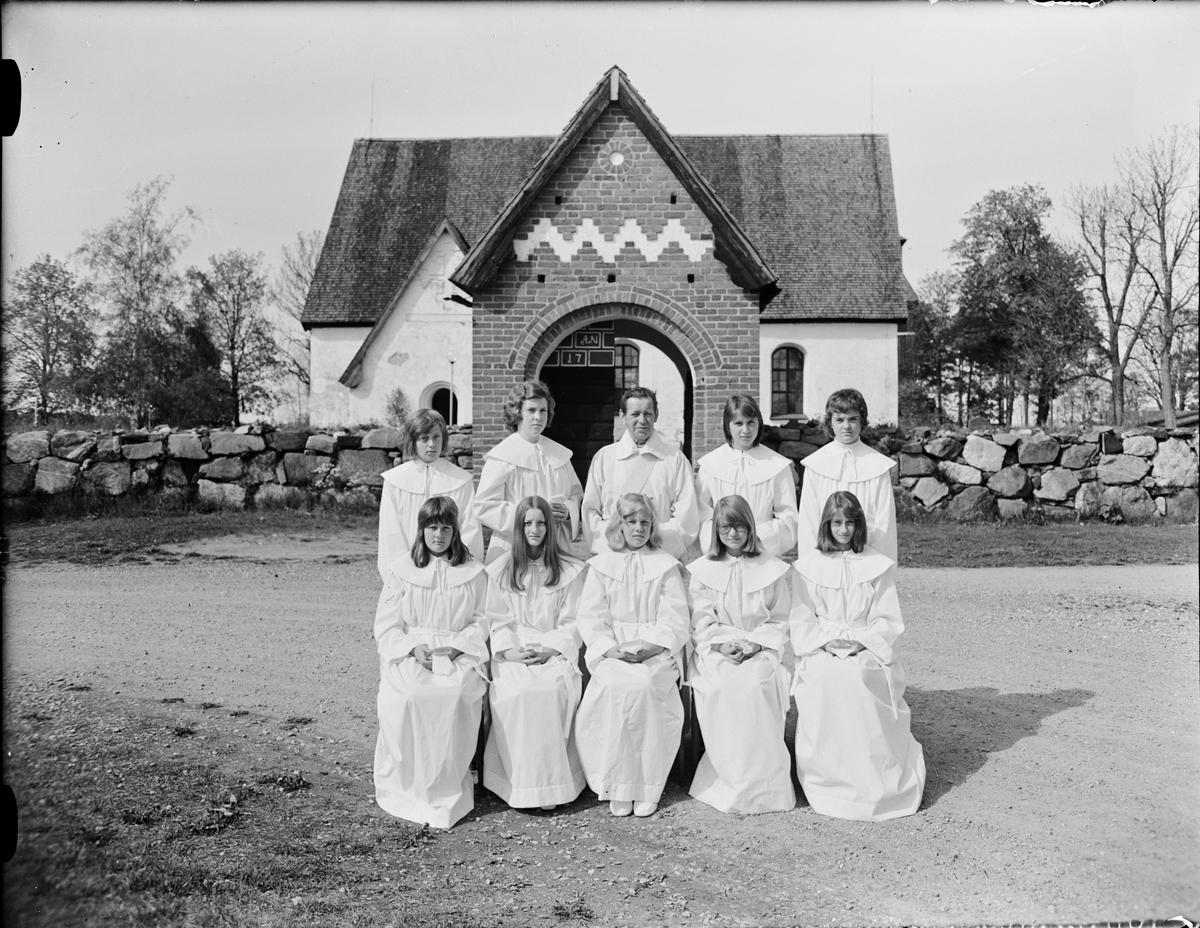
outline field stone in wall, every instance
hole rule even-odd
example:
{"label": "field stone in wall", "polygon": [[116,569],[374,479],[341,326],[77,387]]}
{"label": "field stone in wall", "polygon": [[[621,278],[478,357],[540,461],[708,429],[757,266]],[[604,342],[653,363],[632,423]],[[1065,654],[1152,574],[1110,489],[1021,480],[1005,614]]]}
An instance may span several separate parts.
{"label": "field stone in wall", "polygon": [[1153,462],[1153,474],[1156,484],[1161,487],[1197,487],[1200,482],[1198,473],[1197,458],[1184,439],[1171,438],[1161,444]]}
{"label": "field stone in wall", "polygon": [[912,495],[928,508],[933,506],[949,495],[949,490],[942,482],[931,476],[920,477],[912,489]]}
{"label": "field stone in wall", "polygon": [[168,487],[186,487],[189,483],[187,475],[179,461],[177,460],[168,459],[163,464],[161,472],[161,476],[163,484]]}
{"label": "field stone in wall", "polygon": [[1126,518],[1138,519],[1149,518],[1157,515],[1157,509],[1150,495],[1142,486],[1110,486],[1103,490],[1103,502],[1112,507],[1117,507]]}
{"label": "field stone in wall", "polygon": [[65,460],[78,463],[82,461],[96,449],[96,442],[92,434],[88,432],[71,430],[63,430],[55,433],[51,440],[51,450],[54,455]]}
{"label": "field stone in wall", "polygon": [[82,474],[85,487],[100,495],[117,496],[127,493],[132,485],[131,470],[129,463],[125,461],[108,461],[95,464]]}
{"label": "field stone in wall", "polygon": [[384,451],[377,449],[367,450],[342,450],[338,453],[337,466],[348,484],[360,486],[383,486],[382,472],[390,468],[391,460]]}
{"label": "field stone in wall", "polygon": [[980,470],[969,465],[961,464],[950,461],[938,461],[937,470],[947,482],[969,486],[974,486],[982,483],[982,474]]}
{"label": "field stone in wall", "polygon": [[200,476],[210,481],[232,482],[240,480],[245,474],[246,468],[239,457],[222,457],[200,466]]}
{"label": "field stone in wall", "polygon": [[277,431],[266,434],[265,440],[268,447],[280,452],[303,452],[308,438],[307,432],[295,431]]}
{"label": "field stone in wall", "polygon": [[1032,436],[1022,438],[1018,443],[1018,462],[1022,465],[1039,465],[1052,464],[1057,460],[1060,450],[1059,442],[1052,437],[1044,434],[1036,434]]}
{"label": "field stone in wall", "polygon": [[1075,508],[1081,518],[1087,519],[1095,517],[1100,514],[1101,509],[1104,504],[1103,489],[1099,482],[1092,481],[1083,484],[1077,492],[1074,499]]}
{"label": "field stone in wall", "polygon": [[32,487],[34,483],[36,466],[28,463],[11,463],[3,465],[0,469],[0,492],[5,497],[11,497],[25,495]]}
{"label": "field stone in wall", "polygon": [[940,459],[951,459],[958,456],[963,447],[963,443],[950,436],[940,436],[923,445],[925,452]]}
{"label": "field stone in wall", "polygon": [[247,463],[246,472],[247,482],[255,485],[272,483],[276,482],[276,453],[272,451],[265,451],[251,457]]}
{"label": "field stone in wall", "polygon": [[51,454],[50,437],[50,432],[42,430],[38,430],[18,434],[7,439],[5,443],[5,452],[11,461],[20,464],[29,463]]}
{"label": "field stone in wall", "polygon": [[1143,457],[1153,457],[1158,450],[1158,443],[1152,435],[1131,435],[1123,439],[1123,454]]}
{"label": "field stone in wall", "polygon": [[225,483],[216,483],[202,478],[198,483],[198,499],[201,505],[213,508],[230,509],[243,509],[245,506],[246,488],[237,484]]}
{"label": "field stone in wall", "polygon": [[1143,458],[1130,455],[1106,455],[1102,458],[1097,470],[1098,479],[1105,485],[1113,485],[1136,484],[1150,472],[1150,463]]}
{"label": "field stone in wall", "polygon": [[990,521],[996,519],[998,515],[998,508],[995,498],[989,490],[981,486],[972,486],[961,492],[950,501],[948,511],[953,518],[959,521]]}
{"label": "field stone in wall", "polygon": [[1080,488],[1080,483],[1075,473],[1069,469],[1061,468],[1052,468],[1041,475],[1040,486],[1034,493],[1036,498],[1053,501],[1065,501]]}
{"label": "field stone in wall", "polygon": [[[363,436],[360,447],[365,450],[373,449],[394,450],[401,448],[403,441],[403,434],[398,428],[384,427],[370,430]],[[451,447],[456,436],[451,435]]]}
{"label": "field stone in wall", "polygon": [[1079,470],[1093,464],[1099,451],[1096,443],[1078,443],[1067,446],[1063,452],[1060,462],[1061,466],[1075,470]]}
{"label": "field stone in wall", "polygon": [[210,432],[210,454],[215,455],[239,455],[250,452],[259,452],[265,450],[265,442],[261,436],[223,431]]}
{"label": "field stone in wall", "polygon": [[132,444],[126,444],[122,446],[122,454],[126,459],[137,461],[146,460],[161,456],[163,450],[162,441],[150,441]]}
{"label": "field stone in wall", "polygon": [[121,453],[121,444],[120,437],[116,435],[105,435],[97,438],[97,446],[94,455],[94,460],[98,462],[115,462],[123,460]]}
{"label": "field stone in wall", "polygon": [[992,441],[976,435],[972,435],[967,438],[963,451],[964,462],[985,472],[995,473],[1003,469],[1006,449]]}
{"label": "field stone in wall", "polygon": [[306,442],[305,451],[322,455],[332,455],[336,446],[336,442],[333,436],[321,434],[309,436]]}
{"label": "field stone in wall", "polygon": [[193,433],[178,433],[169,435],[167,442],[167,447],[169,455],[175,458],[194,460],[206,460],[208,456],[203,447],[201,439]]}
{"label": "field stone in wall", "polygon": [[1200,510],[1200,497],[1194,489],[1184,489],[1172,497],[1163,497],[1167,502],[1167,516],[1182,520],[1195,520]]}
{"label": "field stone in wall", "polygon": [[1009,448],[1018,445],[1023,436],[1018,433],[994,433],[991,438],[995,443],[1005,448]]}
{"label": "field stone in wall", "polygon": [[312,482],[313,469],[324,460],[323,459],[302,453],[289,452],[284,454],[280,466],[283,470],[285,479],[281,481],[293,486],[307,486]]}
{"label": "field stone in wall", "polygon": [[53,457],[45,457],[39,461],[34,486],[36,492],[52,495],[70,491],[76,486],[80,469],[78,464]]}
{"label": "field stone in wall", "polygon": [[1012,465],[1001,470],[992,476],[987,483],[988,488],[998,497],[1009,499],[1030,497],[1032,490],[1032,482],[1027,472],[1021,467],[1017,465]]}
{"label": "field stone in wall", "polygon": [[899,457],[899,473],[901,478],[928,476],[935,474],[935,463],[923,454],[911,454],[901,453]]}
{"label": "field stone in wall", "polygon": [[1022,518],[1029,510],[1029,505],[1025,500],[1019,499],[998,499],[996,502],[1000,518],[1006,521]]}

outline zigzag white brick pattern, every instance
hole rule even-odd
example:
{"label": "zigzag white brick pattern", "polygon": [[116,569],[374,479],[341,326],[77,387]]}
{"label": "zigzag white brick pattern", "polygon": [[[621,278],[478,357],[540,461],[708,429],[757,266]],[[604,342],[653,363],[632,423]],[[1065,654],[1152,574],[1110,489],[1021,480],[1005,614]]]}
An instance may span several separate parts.
{"label": "zigzag white brick pattern", "polygon": [[562,263],[569,262],[585,244],[593,245],[604,263],[615,263],[616,257],[626,242],[631,242],[649,262],[656,262],[669,243],[676,243],[692,262],[699,262],[713,243],[692,237],[678,219],[669,220],[657,236],[651,237],[644,232],[640,224],[635,219],[627,219],[613,237],[603,234],[591,218],[583,220],[573,232],[562,233],[549,219],[543,217],[536,222],[525,240],[514,240],[513,245],[517,260],[523,262],[529,261],[533,252],[543,241],[549,246]]}

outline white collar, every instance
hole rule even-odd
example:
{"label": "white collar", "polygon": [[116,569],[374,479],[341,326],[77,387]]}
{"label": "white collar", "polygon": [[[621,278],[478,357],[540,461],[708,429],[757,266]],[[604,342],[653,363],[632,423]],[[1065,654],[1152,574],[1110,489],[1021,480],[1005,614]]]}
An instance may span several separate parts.
{"label": "white collar", "polygon": [[806,469],[834,480],[845,480],[849,482],[862,482],[888,473],[896,464],[892,459],[874,450],[860,440],[851,445],[844,445],[832,440],[800,461]]}
{"label": "white collar", "polygon": [[473,559],[457,566],[449,564],[445,559],[431,556],[426,568],[418,568],[413,561],[410,554],[405,554],[390,564],[388,569],[406,583],[427,588],[434,587],[438,573],[445,577],[445,586],[450,587],[457,587],[470,581],[485,569],[481,563]]}
{"label": "white collar", "polygon": [[514,432],[485,454],[484,458],[497,460],[530,470],[542,470],[544,465],[554,468],[559,468],[569,464],[573,452],[564,446],[542,435],[538,442],[528,442]]}
{"label": "white collar", "polygon": [[723,592],[727,589],[732,572],[736,569],[741,571],[743,592],[753,592],[766,588],[786,574],[789,568],[787,564],[768,554],[763,553],[753,558],[726,556],[716,562],[706,556],[690,562],[688,568],[689,574],[705,586]]}
{"label": "white collar", "polygon": [[657,430],[652,431],[651,435],[643,445],[639,448],[634,442],[628,429],[615,444],[617,460],[622,460],[638,454],[651,454],[663,460],[670,455],[672,450],[661,437]]}
{"label": "white collar", "polygon": [[639,558],[639,565],[643,580],[653,580],[679,564],[673,556],[661,549],[650,549],[644,547],[635,551],[606,551],[596,555],[588,560],[588,565],[598,572],[615,580],[624,579],[628,557],[635,556]]}
{"label": "white collar", "polygon": [[[570,556],[565,555],[561,558],[562,570],[556,590],[567,586],[582,572],[585,566],[584,562]],[[512,559],[512,551],[508,550],[485,568],[492,582],[503,585]],[[545,573],[547,569],[543,561],[539,559],[530,565]]]}
{"label": "white collar", "polygon": [[856,583],[870,582],[885,573],[895,562],[890,558],[867,545],[861,553],[845,552],[834,554],[825,554],[814,548],[798,558],[793,566],[802,577],[818,586],[838,588],[842,586],[843,571],[848,570],[852,581]]}
{"label": "white collar", "polygon": [[761,445],[744,452],[733,448],[727,442],[700,458],[699,466],[723,482],[734,483],[737,479],[740,472],[747,484],[754,485],[772,479],[792,464],[789,459]]}
{"label": "white collar", "polygon": [[454,489],[471,480],[472,475],[442,457],[431,464],[415,459],[409,460],[398,466],[385,471],[382,476],[385,482],[407,492],[414,493],[425,493],[426,487],[427,471],[429,482],[428,489],[432,495],[441,495]]}

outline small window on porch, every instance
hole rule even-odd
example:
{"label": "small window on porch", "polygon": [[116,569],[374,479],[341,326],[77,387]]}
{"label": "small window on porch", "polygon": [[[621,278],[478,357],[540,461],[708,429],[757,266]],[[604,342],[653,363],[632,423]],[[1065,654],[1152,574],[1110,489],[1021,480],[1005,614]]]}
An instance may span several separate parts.
{"label": "small window on porch", "polygon": [[772,354],[771,365],[772,375],[771,418],[788,418],[801,415],[803,411],[803,354],[800,349],[788,346],[776,349]]}
{"label": "small window on porch", "polygon": [[614,351],[614,391],[615,401],[619,403],[619,398],[625,390],[638,385],[639,369],[639,349],[634,345],[626,343],[616,343]]}

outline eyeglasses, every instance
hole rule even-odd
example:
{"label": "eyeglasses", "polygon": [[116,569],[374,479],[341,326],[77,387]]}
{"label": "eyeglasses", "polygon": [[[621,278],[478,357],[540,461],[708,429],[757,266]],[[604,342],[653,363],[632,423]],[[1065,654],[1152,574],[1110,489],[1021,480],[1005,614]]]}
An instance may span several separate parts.
{"label": "eyeglasses", "polygon": [[718,533],[723,536],[738,534],[744,534],[748,531],[745,526],[738,524],[717,525]]}

